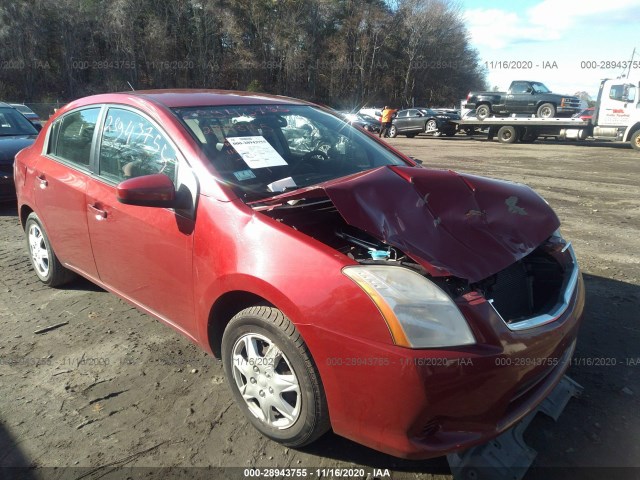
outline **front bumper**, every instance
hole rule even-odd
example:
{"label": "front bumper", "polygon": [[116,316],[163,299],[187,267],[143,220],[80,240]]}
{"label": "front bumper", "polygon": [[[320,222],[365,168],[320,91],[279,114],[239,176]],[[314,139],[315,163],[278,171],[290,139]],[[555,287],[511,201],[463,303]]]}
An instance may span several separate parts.
{"label": "front bumper", "polygon": [[[557,320],[533,329],[519,332],[510,331],[486,300],[474,298],[460,308],[468,319],[480,318],[487,327],[476,345],[444,350],[414,350],[348,338],[309,326],[317,341],[312,350],[325,387],[333,428],[336,433],[380,451],[402,458],[421,459],[440,456],[484,443],[510,428],[538,406],[562,378],[571,361],[584,305],[584,285],[580,276],[570,304]],[[340,358],[335,358],[335,352],[341,352]]]}

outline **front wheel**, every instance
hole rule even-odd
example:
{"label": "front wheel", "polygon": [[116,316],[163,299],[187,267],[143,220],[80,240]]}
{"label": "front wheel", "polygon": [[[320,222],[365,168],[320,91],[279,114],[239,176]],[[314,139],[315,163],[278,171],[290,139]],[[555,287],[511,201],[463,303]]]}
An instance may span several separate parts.
{"label": "front wheel", "polygon": [[296,328],[281,311],[272,307],[260,306],[245,309],[234,316],[225,329],[222,342],[222,359],[227,380],[236,401],[247,418],[262,434],[287,446],[300,447],[311,443],[325,433],[330,427],[327,403],[319,375],[308,350]]}
{"label": "front wheel", "polygon": [[543,103],[537,110],[537,117],[542,118],[550,118],[555,116],[556,110],[555,106],[553,104],[549,103]]}
{"label": "front wheel", "polygon": [[55,254],[51,245],[48,237],[37,214],[32,212],[26,219],[25,229],[27,244],[33,269],[41,282],[51,287],[56,287],[67,283],[74,278],[75,274],[64,267]]}
{"label": "front wheel", "polygon": [[436,120],[432,119],[431,119],[426,122],[425,127],[425,133],[434,133],[438,132],[438,128]]}
{"label": "front wheel", "polygon": [[637,130],[632,136],[630,140],[631,146],[636,150],[640,150],[640,130]]}

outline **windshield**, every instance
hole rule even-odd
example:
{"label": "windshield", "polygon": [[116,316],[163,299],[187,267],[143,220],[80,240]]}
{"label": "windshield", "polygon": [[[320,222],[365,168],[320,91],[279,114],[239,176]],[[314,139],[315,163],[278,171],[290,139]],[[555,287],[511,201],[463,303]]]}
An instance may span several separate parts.
{"label": "windshield", "polygon": [[532,82],[532,86],[535,92],[538,93],[550,93],[551,91],[542,83],[536,82]]}
{"label": "windshield", "polygon": [[385,165],[407,165],[401,159],[357,129],[340,119],[317,108],[303,105],[245,105],[241,106],[216,106],[189,108],[179,108],[174,110],[193,134],[223,180],[230,184],[243,199],[250,200],[269,197],[287,190],[292,190]]}
{"label": "windshield", "polygon": [[13,108],[0,108],[0,136],[27,135],[37,135],[38,131],[33,126],[25,117]]}

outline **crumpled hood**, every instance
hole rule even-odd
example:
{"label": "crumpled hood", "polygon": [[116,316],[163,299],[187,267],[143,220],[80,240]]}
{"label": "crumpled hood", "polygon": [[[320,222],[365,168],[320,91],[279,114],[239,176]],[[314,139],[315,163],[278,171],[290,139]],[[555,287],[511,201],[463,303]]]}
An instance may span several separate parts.
{"label": "crumpled hood", "polygon": [[474,282],[487,278],[527,255],[551,235],[559,227],[560,221],[547,203],[528,186],[450,171],[411,167],[386,166],[305,189],[283,194],[270,199],[269,203],[298,198],[316,197],[323,192],[328,196],[346,222],[403,251],[433,275],[453,275]]}

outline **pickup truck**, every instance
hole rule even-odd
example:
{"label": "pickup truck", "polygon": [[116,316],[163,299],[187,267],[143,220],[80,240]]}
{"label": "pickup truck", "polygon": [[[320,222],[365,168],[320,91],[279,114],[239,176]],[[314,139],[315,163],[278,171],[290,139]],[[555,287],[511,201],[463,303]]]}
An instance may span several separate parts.
{"label": "pickup truck", "polygon": [[547,118],[565,116],[569,117],[581,110],[581,100],[576,97],[552,93],[542,82],[517,80],[512,82],[508,92],[469,92],[465,108],[476,110],[476,116],[478,120],[483,120],[493,114],[497,116],[507,116],[513,114],[533,114],[541,118]]}

